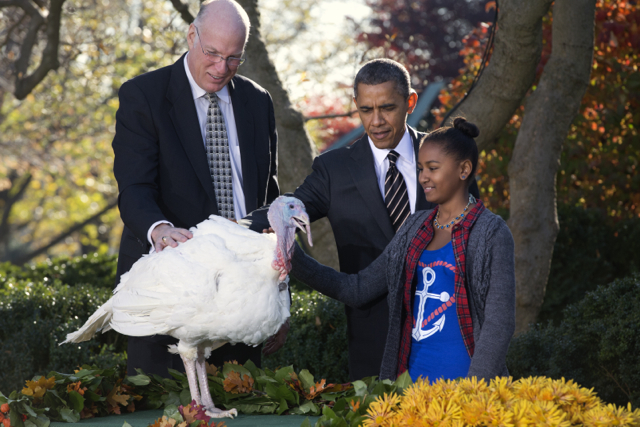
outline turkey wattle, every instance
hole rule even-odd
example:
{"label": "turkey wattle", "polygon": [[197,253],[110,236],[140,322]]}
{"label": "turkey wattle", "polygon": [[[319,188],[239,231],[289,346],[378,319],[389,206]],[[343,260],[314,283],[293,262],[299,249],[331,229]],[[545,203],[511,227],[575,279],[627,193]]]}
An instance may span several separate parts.
{"label": "turkey wattle", "polygon": [[307,233],[309,244],[312,245],[308,216],[302,203],[297,198],[280,196],[271,204],[267,217],[276,235],[255,233],[219,216],[213,216],[192,228],[193,238],[173,248],[167,247],[161,252],[145,256],[135,263],[129,272],[123,275],[113,297],[100,307],[79,330],[68,335],[64,343],[90,340],[98,330],[105,332],[112,329],[129,336],[169,335],[179,339],[179,343],[168,350],[180,354],[185,366],[192,398],[206,407],[209,417],[231,417],[237,414],[235,408],[225,412],[215,407],[209,392],[205,361],[212,351],[227,343],[257,345],[276,333],[289,316],[290,304],[287,275],[291,268],[290,261],[297,227]]}

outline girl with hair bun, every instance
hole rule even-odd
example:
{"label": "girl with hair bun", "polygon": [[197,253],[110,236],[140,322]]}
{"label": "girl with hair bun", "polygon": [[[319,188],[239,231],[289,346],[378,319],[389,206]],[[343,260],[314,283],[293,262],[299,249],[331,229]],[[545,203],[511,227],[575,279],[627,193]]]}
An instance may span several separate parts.
{"label": "girl with hair bun", "polygon": [[379,258],[358,274],[348,275],[319,264],[296,246],[293,258],[291,274],[314,289],[353,307],[360,307],[388,292],[389,316],[389,331],[378,331],[387,337],[380,375],[381,379],[394,379],[408,369],[413,380],[422,377],[434,382],[441,378],[476,377],[488,380],[497,376],[507,376],[506,355],[515,327],[515,283],[513,238],[504,220],[487,210],[482,202],[469,194],[469,186],[475,174],[478,161],[478,151],[474,138],[480,134],[477,126],[460,117],[453,120],[453,126],[444,127],[428,134],[422,140],[418,156],[419,182],[428,201],[438,204],[434,210],[417,212],[408,218]]}

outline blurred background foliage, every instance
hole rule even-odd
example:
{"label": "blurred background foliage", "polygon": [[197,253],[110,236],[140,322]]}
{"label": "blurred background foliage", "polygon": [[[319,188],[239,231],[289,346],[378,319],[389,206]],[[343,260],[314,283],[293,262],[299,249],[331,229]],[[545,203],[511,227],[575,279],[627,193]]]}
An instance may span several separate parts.
{"label": "blurred background foliage", "polygon": [[[114,262],[122,226],[115,204],[118,189],[112,174],[114,121],[119,85],[133,76],[174,62],[186,49],[184,23],[169,1],[156,0],[67,0],[61,34],[61,66],[46,77],[26,99],[19,101],[0,86],[0,259],[11,262],[0,267],[0,355],[12,354],[0,357],[0,384],[16,384],[34,373],[44,373],[49,369],[67,369],[90,360],[122,366],[124,341],[108,334],[94,342],[74,348],[57,348],[58,339],[81,322],[108,295],[114,279]],[[576,305],[598,315],[602,312],[580,302],[589,290],[597,297],[602,286],[625,277],[636,277],[615,288],[611,295],[631,295],[640,265],[640,182],[639,168],[640,76],[638,65],[640,12],[636,1],[597,0],[595,52],[591,83],[564,145],[557,185],[560,231],[556,243],[545,301],[539,319],[545,323],[523,338],[515,351],[528,352],[555,336],[566,341],[573,330],[562,322],[568,311],[577,325],[579,316],[564,307]],[[421,131],[439,125],[445,113],[463,97],[480,66],[496,4],[487,0],[356,0],[348,2],[329,0],[261,0],[262,32],[281,80],[307,120],[307,129],[321,150],[360,124],[351,99],[353,74],[363,62],[376,57],[389,56],[407,65],[417,90],[437,80],[447,83],[436,104],[420,124]],[[284,350],[264,361],[267,365],[294,363],[334,382],[346,379],[344,315],[340,304],[299,289],[294,300],[292,334]],[[509,209],[508,164],[524,110],[522,106],[489,150],[482,152],[478,177],[483,200],[493,210],[506,217]],[[4,8],[0,16],[0,60],[17,55],[11,27],[22,18]],[[551,15],[544,22],[545,46],[538,76],[550,54]],[[524,359],[516,372],[554,372],[551,367],[535,367]],[[302,335],[313,338],[314,346],[306,347]],[[196,13],[198,0],[189,0],[190,11]]]}

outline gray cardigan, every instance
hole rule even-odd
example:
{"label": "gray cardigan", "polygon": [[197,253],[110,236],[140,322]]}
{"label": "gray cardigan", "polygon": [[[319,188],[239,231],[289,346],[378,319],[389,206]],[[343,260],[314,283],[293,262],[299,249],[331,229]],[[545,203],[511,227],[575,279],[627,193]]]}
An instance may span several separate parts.
{"label": "gray cardigan", "polygon": [[[486,209],[478,217],[471,229],[466,250],[466,284],[472,320],[475,348],[467,377],[474,376],[488,380],[497,376],[509,376],[505,361],[509,344],[515,329],[515,282],[513,237],[504,220]],[[389,327],[380,374],[380,379],[395,379],[397,375],[398,356],[402,330],[403,269],[408,247],[413,237],[432,211],[421,211],[410,216],[382,254],[368,267],[357,274],[347,275],[320,264],[306,254],[296,245],[292,261],[292,275],[317,291],[353,307],[361,306],[388,292],[389,316]]]}

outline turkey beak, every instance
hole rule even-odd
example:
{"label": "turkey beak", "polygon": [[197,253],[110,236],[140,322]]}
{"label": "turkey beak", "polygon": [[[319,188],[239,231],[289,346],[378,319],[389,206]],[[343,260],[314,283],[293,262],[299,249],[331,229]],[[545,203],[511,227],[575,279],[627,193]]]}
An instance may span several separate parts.
{"label": "turkey beak", "polygon": [[303,232],[307,234],[308,242],[310,246],[313,246],[311,233],[310,226],[310,220],[306,212],[301,212],[300,215],[294,216],[293,219],[296,227],[300,228]]}

